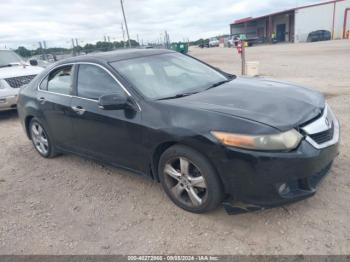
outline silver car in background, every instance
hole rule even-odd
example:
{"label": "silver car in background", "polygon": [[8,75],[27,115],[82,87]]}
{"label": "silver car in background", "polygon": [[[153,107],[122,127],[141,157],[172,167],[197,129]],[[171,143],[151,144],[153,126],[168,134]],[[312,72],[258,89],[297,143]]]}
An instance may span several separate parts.
{"label": "silver car in background", "polygon": [[26,62],[12,50],[0,50],[0,111],[15,109],[17,104],[17,98],[19,91],[20,87],[27,84],[38,74],[44,69],[38,66],[36,60],[31,60],[30,64]]}

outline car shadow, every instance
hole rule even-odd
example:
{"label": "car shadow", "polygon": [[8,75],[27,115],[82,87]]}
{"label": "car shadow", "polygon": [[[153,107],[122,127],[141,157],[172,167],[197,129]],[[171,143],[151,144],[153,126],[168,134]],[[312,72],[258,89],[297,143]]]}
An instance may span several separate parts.
{"label": "car shadow", "polygon": [[7,111],[3,111],[1,112],[0,110],[0,120],[3,120],[14,119],[18,118],[18,115],[17,110],[11,110]]}

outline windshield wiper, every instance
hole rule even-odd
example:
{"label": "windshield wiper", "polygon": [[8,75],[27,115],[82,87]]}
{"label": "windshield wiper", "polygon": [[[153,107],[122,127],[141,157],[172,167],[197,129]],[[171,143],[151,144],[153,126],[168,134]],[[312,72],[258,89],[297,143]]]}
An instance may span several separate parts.
{"label": "windshield wiper", "polygon": [[14,65],[10,64],[6,64],[8,65],[0,65],[0,68],[8,67],[12,67]]}
{"label": "windshield wiper", "polygon": [[226,79],[228,80],[220,81],[209,86],[206,90],[208,90],[214,88],[223,84],[231,81],[233,79]]}
{"label": "windshield wiper", "polygon": [[229,74],[225,74],[227,75],[227,79],[222,81],[220,81],[211,85],[206,89],[204,90],[210,90],[208,89],[214,88],[221,85],[231,81],[235,79],[236,77],[235,75]]}
{"label": "windshield wiper", "polygon": [[8,63],[10,64],[0,65],[0,68],[7,67],[18,66],[22,64],[19,63]]}
{"label": "windshield wiper", "polygon": [[188,96],[198,93],[198,91],[193,91],[195,92],[190,92],[177,94],[173,96],[166,97],[158,99],[156,100],[161,100],[174,99]]}

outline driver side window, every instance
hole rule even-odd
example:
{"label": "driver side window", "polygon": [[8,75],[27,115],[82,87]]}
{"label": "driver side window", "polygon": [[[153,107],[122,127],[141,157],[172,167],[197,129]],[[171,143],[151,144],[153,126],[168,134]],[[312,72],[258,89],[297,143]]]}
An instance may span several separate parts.
{"label": "driver side window", "polygon": [[124,91],[116,81],[103,69],[97,66],[88,64],[80,64],[78,72],[77,93],[79,97],[90,99],[97,100],[103,95],[116,94],[125,95]]}

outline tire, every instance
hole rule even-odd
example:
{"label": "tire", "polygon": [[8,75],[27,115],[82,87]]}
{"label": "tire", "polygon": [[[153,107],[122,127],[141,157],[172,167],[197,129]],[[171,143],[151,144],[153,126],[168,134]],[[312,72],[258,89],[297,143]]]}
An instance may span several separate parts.
{"label": "tire", "polygon": [[51,138],[43,124],[36,118],[34,118],[30,121],[29,128],[30,137],[34,146],[34,147],[41,156],[45,158],[51,158],[56,157],[57,153],[55,149]]}
{"label": "tire", "polygon": [[212,210],[218,207],[222,200],[224,194],[222,185],[220,180],[214,169],[207,159],[200,153],[186,146],[179,145],[175,145],[166,150],[161,156],[158,167],[158,172],[161,184],[165,192],[168,196],[175,204],[183,209],[193,213],[204,213]]}

